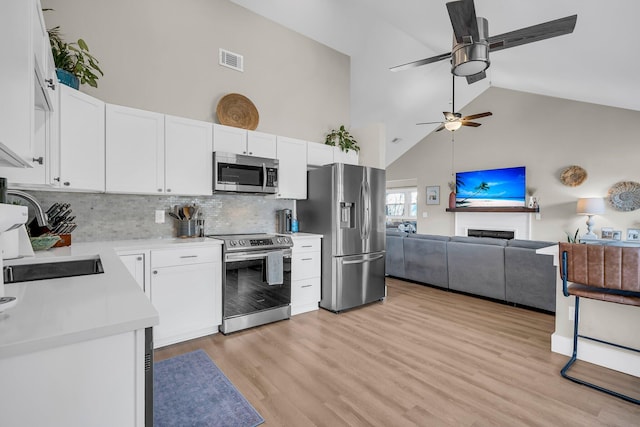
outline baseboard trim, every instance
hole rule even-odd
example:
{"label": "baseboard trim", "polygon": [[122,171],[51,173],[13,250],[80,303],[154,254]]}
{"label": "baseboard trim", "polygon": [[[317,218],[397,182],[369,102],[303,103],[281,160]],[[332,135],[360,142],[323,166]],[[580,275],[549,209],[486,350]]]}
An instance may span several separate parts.
{"label": "baseboard trim", "polygon": [[[621,372],[638,377],[640,377],[640,354],[591,341],[583,339],[579,339],[578,346],[578,359]],[[573,343],[573,339],[570,337],[561,336],[554,332],[551,341],[551,351],[568,356],[572,355]]]}

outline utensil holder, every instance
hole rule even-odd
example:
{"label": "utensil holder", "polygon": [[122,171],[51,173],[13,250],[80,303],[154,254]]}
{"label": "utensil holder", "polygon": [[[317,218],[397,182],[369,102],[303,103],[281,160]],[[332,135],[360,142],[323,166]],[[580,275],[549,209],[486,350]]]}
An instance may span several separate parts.
{"label": "utensil holder", "polygon": [[61,247],[70,246],[71,244],[71,234],[61,234],[59,235],[60,239],[53,247]]}
{"label": "utensil holder", "polygon": [[181,238],[188,237],[195,237],[198,235],[197,228],[197,220],[181,220],[177,222],[177,236]]}

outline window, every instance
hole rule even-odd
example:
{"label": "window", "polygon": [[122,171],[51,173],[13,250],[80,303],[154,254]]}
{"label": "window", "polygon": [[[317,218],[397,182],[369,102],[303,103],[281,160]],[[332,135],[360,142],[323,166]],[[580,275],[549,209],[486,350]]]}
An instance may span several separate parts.
{"label": "window", "polygon": [[393,188],[391,189],[387,189],[386,196],[386,210],[387,220],[416,219],[417,217],[417,188]]}

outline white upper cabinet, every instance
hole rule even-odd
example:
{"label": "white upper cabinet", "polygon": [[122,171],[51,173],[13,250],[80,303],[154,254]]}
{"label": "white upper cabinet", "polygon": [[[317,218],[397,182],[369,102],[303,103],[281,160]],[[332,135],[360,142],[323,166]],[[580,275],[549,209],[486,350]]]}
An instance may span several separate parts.
{"label": "white upper cabinet", "polygon": [[0,17],[0,51],[4,60],[3,65],[0,69],[0,136],[1,160],[11,158],[10,164],[33,165],[35,145],[35,108],[48,112],[53,111],[53,101],[50,96],[50,89],[47,85],[53,85],[47,66],[49,42],[42,16],[40,2],[36,0],[8,0],[3,2]]}
{"label": "white upper cabinet", "polygon": [[211,123],[172,116],[114,105],[107,105],[106,122],[106,192],[145,194],[206,195],[212,194],[212,127]]}
{"label": "white upper cabinet", "polygon": [[94,191],[105,191],[105,102],[63,85],[59,85],[60,93],[59,123],[60,159],[60,178],[61,188],[65,190]]}
{"label": "white upper cabinet", "polygon": [[246,144],[247,146],[247,131],[248,130],[229,126],[214,124],[213,135],[213,147],[215,152],[223,152],[237,154],[247,154]]}
{"label": "white upper cabinet", "polygon": [[341,163],[357,165],[359,160],[358,152],[351,150],[346,153],[339,148],[341,147],[334,146],[333,149],[333,158],[335,163]]}
{"label": "white upper cabinet", "polygon": [[164,193],[164,115],[157,113],[109,104],[106,107],[106,192],[150,194],[154,193]]}
{"label": "white upper cabinet", "polygon": [[165,185],[167,193],[186,195],[203,195],[212,194],[212,136],[213,128],[211,123],[166,115],[165,120]]}
{"label": "white upper cabinet", "polygon": [[214,151],[268,158],[276,158],[276,136],[270,134],[243,129],[224,125],[214,124],[213,146]]}
{"label": "white upper cabinet", "polygon": [[247,131],[247,154],[253,156],[267,158],[276,158],[277,148],[277,139],[276,135],[269,134],[255,131]]}
{"label": "white upper cabinet", "polygon": [[277,198],[288,199],[306,199],[307,195],[307,171],[305,158],[307,158],[307,142],[293,138],[277,136],[277,159],[279,160],[278,179],[278,189]]}
{"label": "white upper cabinet", "polygon": [[333,158],[334,148],[335,147],[322,143],[307,142],[307,164],[311,166],[321,166],[332,163],[334,162]]}

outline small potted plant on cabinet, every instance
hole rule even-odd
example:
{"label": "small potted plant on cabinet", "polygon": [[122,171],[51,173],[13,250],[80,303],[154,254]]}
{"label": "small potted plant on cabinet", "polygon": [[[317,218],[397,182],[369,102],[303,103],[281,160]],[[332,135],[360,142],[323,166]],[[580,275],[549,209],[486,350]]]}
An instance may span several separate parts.
{"label": "small potted plant on cabinet", "polygon": [[326,135],[325,144],[332,146],[339,146],[342,151],[347,152],[352,149],[357,152],[361,149],[357,144],[357,142],[353,136],[346,130],[344,125],[342,124],[338,130],[334,129]]}
{"label": "small potted plant on cabinet", "polygon": [[56,73],[60,82],[68,86],[78,89],[80,84],[87,84],[93,87],[97,87],[98,74],[104,75],[98,64],[98,60],[89,53],[89,49],[86,43],[82,38],[75,42],[68,43],[61,38],[59,26],[48,30],[53,57],[56,69]]}

